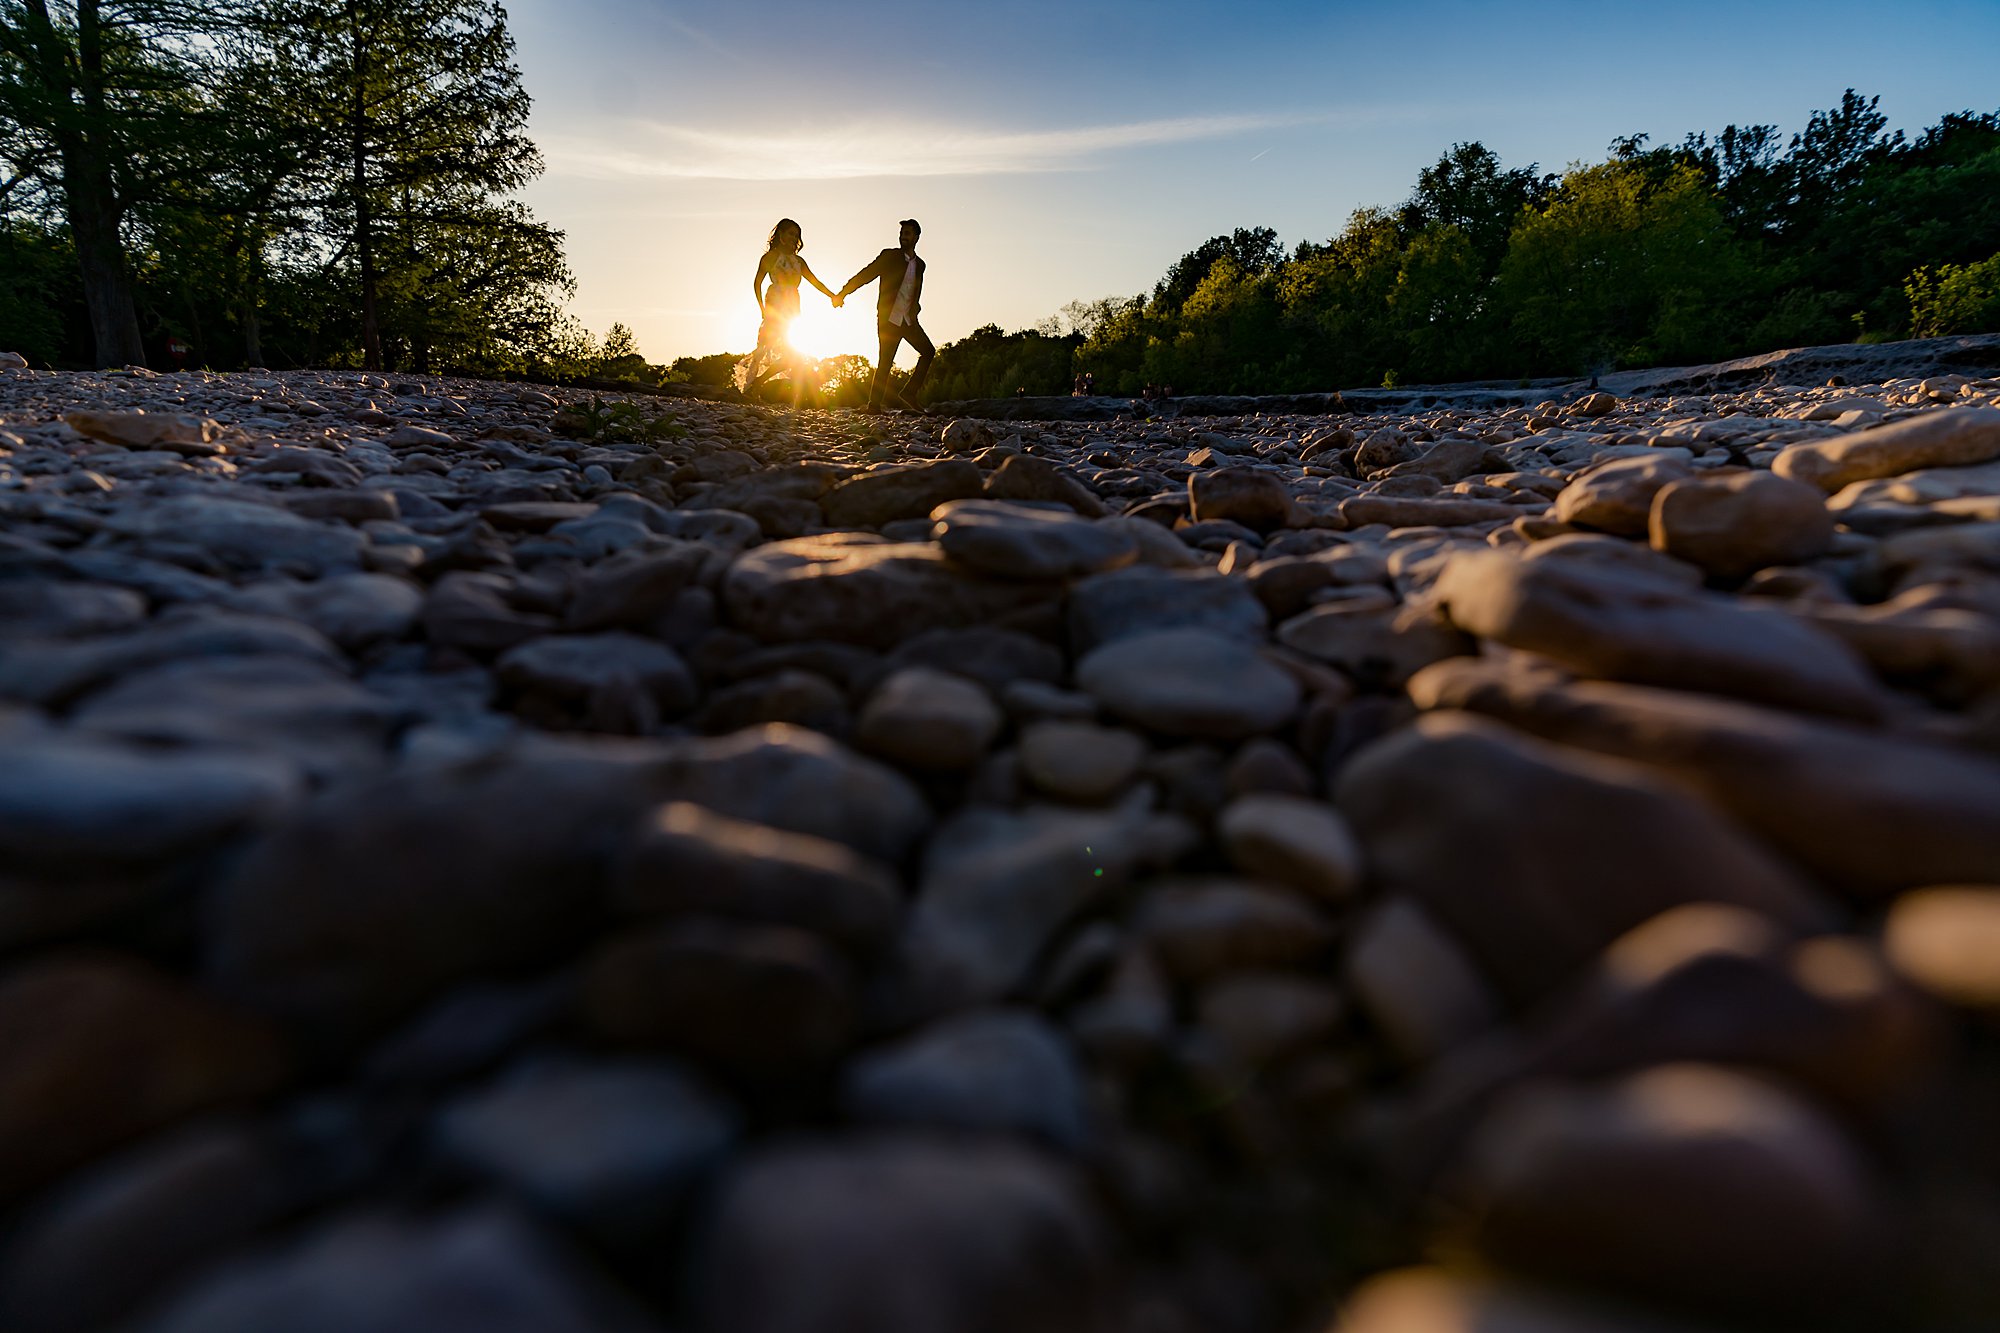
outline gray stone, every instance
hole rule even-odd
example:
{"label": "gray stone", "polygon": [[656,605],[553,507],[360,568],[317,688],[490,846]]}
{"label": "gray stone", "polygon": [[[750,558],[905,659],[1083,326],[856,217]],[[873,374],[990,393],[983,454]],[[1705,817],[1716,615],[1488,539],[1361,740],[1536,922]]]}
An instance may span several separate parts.
{"label": "gray stone", "polygon": [[1021,985],[1038,957],[1063,926],[1125,881],[1143,854],[1148,825],[1142,817],[1126,812],[1087,813],[1048,810],[1010,811],[968,805],[945,823],[927,846],[921,886],[910,918],[905,947],[913,963],[931,982],[942,1003],[969,1004],[1001,999]]}
{"label": "gray stone", "polygon": [[1294,678],[1244,642],[1200,629],[1175,629],[1125,636],[1082,659],[1077,668],[1078,684],[1110,712],[1149,729],[1171,735],[1232,740],[1277,728],[1292,716],[1300,705],[1301,691]]}
{"label": "gray stone", "polygon": [[1237,522],[1259,533],[1300,525],[1300,512],[1282,478],[1270,471],[1252,466],[1229,466],[1191,473],[1188,480],[1192,516],[1195,522],[1222,520]]}
{"label": "gray stone", "polygon": [[1057,798],[1085,803],[1096,803],[1109,799],[1134,781],[1147,752],[1143,739],[1130,731],[1099,726],[1091,722],[1046,721],[1025,727],[1020,738],[1019,755],[1023,775],[1037,788]]}
{"label": "gray stone", "polygon": [[1062,1150],[1079,1151],[1087,1145],[1089,1130],[1082,1074],[1066,1041],[1036,1015],[1019,1009],[968,1013],[942,1020],[894,1044],[864,1052],[849,1065],[841,1097],[847,1115],[869,1123],[990,1133],[1023,1133]]}
{"label": "gray stone", "polygon": [[901,888],[888,870],[840,843],[725,817],[692,803],[675,801],[652,812],[613,872],[610,901],[618,911],[637,916],[705,914],[796,926],[824,936],[860,955],[880,953],[901,919]]}
{"label": "gray stone", "polygon": [[247,611],[294,619],[310,626],[350,653],[379,642],[402,639],[414,625],[424,602],[424,590],[408,580],[380,574],[366,573],[335,576],[309,583],[266,581],[242,590],[231,599],[233,605]]}
{"label": "gray stone", "polygon": [[71,715],[72,724],[81,732],[158,745],[215,748],[265,753],[288,760],[309,774],[320,778],[382,762],[402,710],[330,667],[306,658],[245,656],[171,662],[126,675],[115,684],[88,697]]}
{"label": "gray stone", "polygon": [[853,1039],[857,1015],[854,975],[846,960],[817,936],[787,927],[736,922],[715,918],[688,918],[626,932],[611,938],[588,958],[578,988],[578,1015],[591,1035],[618,1045],[672,1051],[752,1082],[822,1076]]}
{"label": "gray stone", "polygon": [[932,514],[936,522],[932,536],[948,556],[985,574],[1006,578],[1047,580],[1072,578],[1106,571],[1132,563],[1137,557],[1137,543],[1119,529],[1090,521],[1068,510],[991,500],[963,500],[942,505]]}
{"label": "gray stone", "polygon": [[133,631],[84,641],[52,643],[28,642],[0,645],[0,697],[50,707],[66,705],[82,694],[138,670],[183,660],[254,656],[289,656],[334,666],[344,664],[339,652],[317,631],[289,620],[206,608],[178,608]]}
{"label": "gray stone", "polygon": [[524,1333],[640,1333],[649,1326],[585,1279],[572,1260],[514,1214],[487,1207],[421,1220],[366,1214],[340,1216],[283,1249],[252,1256],[199,1281],[158,1316],[137,1326],[139,1333],[264,1333],[280,1327],[295,1333]]}
{"label": "gray stone", "polygon": [[1517,1273],[1719,1312],[1792,1316],[1811,1308],[1830,1315],[1866,1288],[1879,1208],[1866,1162],[1838,1125],[1821,1111],[1770,1082],[1711,1065],[1661,1065],[1608,1085],[1529,1084],[1494,1109],[1467,1150],[1467,1239],[1485,1256]]}
{"label": "gray stone", "polygon": [[1362,872],[1361,849],[1340,813],[1322,802],[1286,795],[1254,794],[1235,798],[1221,813],[1216,827],[1233,864],[1242,873],[1290,885],[1313,895],[1335,901],[1351,897],[1358,887]]}
{"label": "gray stone", "polygon": [[749,1162],[725,1187],[710,1225],[705,1260],[696,1275],[700,1333],[935,1333],[946,1328],[958,1333],[1098,1333],[1105,1326],[1108,1262],[1104,1229],[1078,1180],[1037,1152],[995,1142],[946,1143],[893,1139],[778,1147]]}
{"label": "gray stone", "polygon": [[693,705],[699,695],[694,677],[678,654],[661,642],[611,630],[595,634],[548,636],[529,640],[512,647],[497,660],[496,671],[502,683],[519,690],[538,692],[556,700],[597,708],[618,692],[640,693],[666,715],[677,715]]}
{"label": "gray stone", "polygon": [[162,1137],[79,1172],[36,1205],[11,1243],[0,1276],[0,1322],[20,1333],[52,1333],[111,1326],[248,1241],[293,1205],[286,1164],[267,1139],[237,1123],[220,1120]]}
{"label": "gray stone", "polygon": [[492,1084],[445,1106],[435,1127],[438,1151],[455,1164],[497,1181],[553,1215],[618,1239],[648,1232],[666,1222],[700,1180],[721,1165],[738,1134],[736,1117],[726,1105],[672,1065],[630,1060],[602,1061],[556,1058],[519,1065]]}
{"label": "gray stone", "polygon": [[1004,718],[998,706],[976,683],[923,667],[906,667],[891,674],[877,687],[862,710],[856,725],[856,742],[865,749],[904,767],[927,771],[963,770],[975,764],[1002,729]]}
{"label": "gray stone", "polygon": [[1337,667],[1357,683],[1378,688],[1398,688],[1419,670],[1433,662],[1473,651],[1475,643],[1424,605],[1384,604],[1370,596],[1333,601],[1313,607],[1279,624],[1274,636],[1279,642],[1314,659]]}
{"label": "gray stone", "polygon": [[367,538],[347,527],[307,519],[278,508],[243,501],[199,496],[179,496],[115,512],[107,530],[148,544],[179,543],[195,545],[230,568],[243,571],[294,570],[316,575],[358,569]]}
{"label": "gray stone", "polygon": [[61,639],[130,630],[144,622],[147,612],[147,598],[129,589],[93,583],[65,582],[42,578],[15,578],[0,580],[0,639]]}
{"label": "gray stone", "polygon": [[1201,630],[1250,642],[1262,642],[1267,626],[1267,614],[1246,582],[1209,571],[1183,571],[1144,566],[1086,578],[1071,588],[1067,614],[1072,650],[1080,656],[1123,637],[1163,630]]}
{"label": "gray stone", "polygon": [[722,603],[732,623],[768,641],[819,639],[884,647],[927,630],[982,625],[1045,601],[1052,593],[1042,584],[975,578],[957,569],[935,545],[858,540],[846,534],[770,543],[736,560],[722,584]]}
{"label": "gray stone", "polygon": [[0,858],[16,868],[79,871],[147,866],[203,851],[231,836],[272,820],[303,793],[300,776],[293,766],[273,759],[240,755],[163,754],[90,739],[31,735],[0,741]]}
{"label": "gray stone", "polygon": [[1177,980],[1195,981],[1233,971],[1302,965],[1318,957],[1335,939],[1332,925],[1298,895],[1252,882],[1221,877],[1163,880],[1151,884],[1139,918],[1140,932],[1155,956]]}

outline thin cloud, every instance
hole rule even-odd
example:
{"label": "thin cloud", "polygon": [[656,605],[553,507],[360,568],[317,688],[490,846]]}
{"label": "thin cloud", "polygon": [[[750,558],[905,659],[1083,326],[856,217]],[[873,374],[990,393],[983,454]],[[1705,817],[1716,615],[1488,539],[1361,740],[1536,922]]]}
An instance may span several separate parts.
{"label": "thin cloud", "polygon": [[542,137],[541,144],[553,172],[591,178],[701,178],[758,181],[1016,174],[1077,169],[1093,158],[1126,149],[1214,139],[1325,120],[1325,116],[1236,115],[1176,118],[1041,131],[1017,131],[878,125],[767,134],[709,130],[653,123],[632,126],[619,143],[563,135]]}

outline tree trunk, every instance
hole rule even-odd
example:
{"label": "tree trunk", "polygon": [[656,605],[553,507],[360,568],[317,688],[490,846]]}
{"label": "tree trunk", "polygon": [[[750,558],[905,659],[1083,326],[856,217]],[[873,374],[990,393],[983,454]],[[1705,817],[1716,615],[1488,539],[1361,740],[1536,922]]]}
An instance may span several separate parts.
{"label": "tree trunk", "polygon": [[357,8],[351,0],[347,8],[350,36],[353,43],[353,82],[350,120],[353,185],[355,200],[355,239],[361,283],[361,309],[364,370],[380,371],[384,364],[378,323],[372,228],[367,182],[366,84],[367,70],[366,38]]}
{"label": "tree trunk", "polygon": [[[108,163],[96,138],[110,122],[104,99],[103,34],[96,0],[81,0],[76,7],[77,49],[77,86],[86,112],[85,128],[60,134],[66,212],[75,242],[99,368],[145,363],[145,355],[120,234],[121,209]],[[46,7],[38,1],[30,10],[43,26],[50,22]]]}
{"label": "tree trunk", "polygon": [[108,184],[91,180],[92,172],[69,157],[64,164],[66,210],[78,256],[84,294],[94,337],[97,365],[102,368],[145,364],[145,355],[130,278],[125,265],[115,203],[111,199]]}
{"label": "tree trunk", "polygon": [[260,367],[264,364],[261,343],[260,307],[262,266],[260,246],[253,248],[249,257],[243,291],[241,325],[246,367]]}

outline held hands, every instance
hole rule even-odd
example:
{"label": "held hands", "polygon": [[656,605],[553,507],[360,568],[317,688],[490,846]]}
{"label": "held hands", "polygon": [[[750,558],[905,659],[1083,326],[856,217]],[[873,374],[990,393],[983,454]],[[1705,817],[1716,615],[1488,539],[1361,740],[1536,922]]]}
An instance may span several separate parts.
{"label": "held hands", "polygon": [[840,293],[833,293],[830,298],[832,307],[836,310],[844,307],[845,294]]}

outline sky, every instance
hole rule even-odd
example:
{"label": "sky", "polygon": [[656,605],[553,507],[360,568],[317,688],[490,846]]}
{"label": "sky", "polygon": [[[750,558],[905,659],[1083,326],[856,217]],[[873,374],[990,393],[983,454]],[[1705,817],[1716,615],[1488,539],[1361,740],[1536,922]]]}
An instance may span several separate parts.
{"label": "sky", "polygon": [[[1481,140],[1510,167],[1602,160],[1611,139],[1638,132],[1666,144],[1729,124],[1775,123],[1788,135],[1851,87],[1879,98],[1892,127],[1914,132],[1952,110],[2000,110],[2000,0],[1945,0],[1688,3],[1278,0],[983,0],[979,3],[615,0],[510,0],[508,11],[546,173],[523,193],[540,218],[563,231],[578,286],[570,311],[597,335],[622,321],[650,361],[751,348],[759,319],[750,283],[771,226],[783,215],[801,222],[813,272],[836,289],[895,238],[899,218],[919,218],[927,269],[922,323],[939,345],[987,323],[1026,329],[1072,300],[1146,292],[1181,254],[1239,226],[1271,226],[1290,244],[1337,235],[1355,207],[1401,203],[1419,172],[1456,142]],[[808,288],[796,340],[815,355],[873,351],[872,300],[856,296],[838,315]]]}

